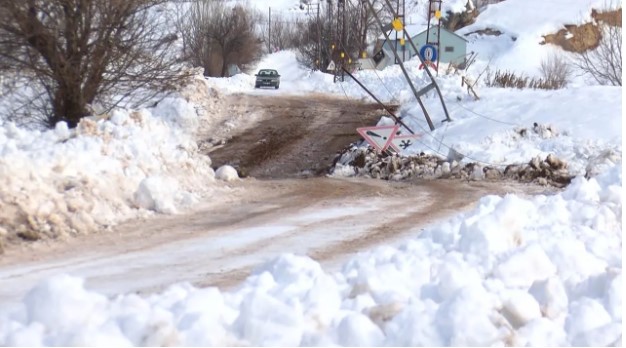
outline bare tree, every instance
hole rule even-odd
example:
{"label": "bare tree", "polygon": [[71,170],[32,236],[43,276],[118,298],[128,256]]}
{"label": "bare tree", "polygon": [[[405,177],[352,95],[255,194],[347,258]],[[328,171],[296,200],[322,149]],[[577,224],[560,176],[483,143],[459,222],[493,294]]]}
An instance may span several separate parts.
{"label": "bare tree", "polygon": [[599,84],[606,85],[622,86],[622,28],[620,27],[602,24],[602,37],[597,48],[579,53],[574,64],[585,73],[591,75]]}
{"label": "bare tree", "polygon": [[229,7],[223,1],[215,0],[197,0],[192,2],[189,9],[181,18],[180,25],[184,44],[185,56],[193,65],[204,67],[204,76],[227,76],[229,66],[233,64],[244,70],[260,58],[262,43],[257,32],[260,18],[258,14],[240,5]]}
{"label": "bare tree", "polygon": [[70,127],[76,126],[80,119],[90,113],[89,105],[96,102],[109,109],[128,99],[131,95],[135,97],[139,88],[144,92],[143,97],[150,98],[182,77],[181,67],[174,64],[176,58],[170,49],[176,37],[169,32],[161,19],[160,12],[168,0],[0,0],[0,60],[10,62],[13,72],[20,75],[28,84],[23,102],[20,115],[33,115],[33,106],[37,106],[36,113],[47,126],[53,126],[60,121],[66,121]]}
{"label": "bare tree", "polygon": [[564,88],[567,84],[572,74],[572,68],[563,55],[553,53],[541,62],[540,69],[543,81],[548,85],[552,86],[556,89]]}
{"label": "bare tree", "polygon": [[[337,15],[337,9],[332,7],[334,2],[322,3],[321,13],[319,17],[311,15],[298,25],[298,31],[300,35],[298,42],[298,59],[300,64],[313,69],[320,68],[323,72],[331,61],[346,63],[355,61],[366,49],[369,36],[372,32],[379,32],[373,16],[368,10],[367,6],[358,2],[346,1],[344,16]],[[345,54],[341,58],[341,53]]]}
{"label": "bare tree", "polygon": [[195,1],[193,2],[181,2],[177,6],[175,23],[178,31],[182,35],[184,59],[189,62],[194,66],[204,68],[204,76],[212,76],[212,71],[221,70],[221,66],[217,67],[213,44],[208,38],[209,24],[215,13],[223,11],[223,4],[216,1]]}
{"label": "bare tree", "polygon": [[271,23],[267,18],[262,21],[263,25],[262,26],[263,40],[265,44],[265,48],[266,52],[270,53],[276,50],[284,50],[298,47],[299,38],[298,27],[299,21],[294,18],[288,18],[284,15],[272,13]]}

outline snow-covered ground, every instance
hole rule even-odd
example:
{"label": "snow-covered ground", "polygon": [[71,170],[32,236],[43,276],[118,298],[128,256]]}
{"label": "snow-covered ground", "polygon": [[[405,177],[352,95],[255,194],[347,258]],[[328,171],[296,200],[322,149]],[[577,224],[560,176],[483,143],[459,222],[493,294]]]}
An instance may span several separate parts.
{"label": "snow-covered ground", "polygon": [[215,288],[198,289],[186,284],[174,285],[162,293],[144,297],[132,294],[107,297],[85,289],[81,279],[63,275],[46,281],[27,293],[19,310],[0,318],[0,344],[7,345],[331,345],[367,346],[384,345],[479,345],[531,345],[535,346],[586,345],[619,345],[621,340],[621,205],[621,168],[616,167],[593,179],[579,178],[561,194],[524,199],[514,195],[484,197],[474,211],[452,218],[420,233],[399,247],[383,247],[357,256],[338,273],[328,274],[316,262],[306,257],[285,254],[260,267],[234,292],[223,292]]}
{"label": "snow-covered ground", "polygon": [[[215,288],[199,289],[187,284],[176,284],[166,291],[145,297],[129,294],[107,297],[84,288],[82,279],[66,275],[42,281],[12,311],[0,313],[0,345],[496,345],[621,345],[622,329],[622,160],[621,87],[580,86],[554,91],[477,88],[481,101],[474,101],[460,85],[460,76],[438,77],[454,123],[441,123],[444,114],[434,96],[425,102],[438,129],[430,133],[397,66],[381,72],[358,72],[359,79],[385,101],[394,99],[402,104],[400,115],[423,135],[421,142],[407,151],[447,153],[448,147],[480,161],[503,165],[553,153],[568,162],[572,173],[579,175],[567,189],[557,195],[523,198],[514,195],[484,197],[473,211],[441,221],[398,247],[383,247],[356,256],[337,273],[329,273],[308,257],[285,254],[260,267],[235,291],[225,292]],[[28,131],[0,122],[0,205],[9,207],[0,211],[0,235],[38,228],[57,236],[156,212],[172,213],[218,188],[208,159],[197,154],[192,132],[197,121],[197,105],[181,96],[164,101],[151,110],[117,110],[109,120],[87,121],[74,132],[61,125],[47,132]],[[539,44],[541,36],[567,23],[584,22],[591,6],[600,6],[599,1],[556,2],[508,0],[492,6],[468,31],[492,26],[517,37],[517,41],[495,43],[489,37],[472,39],[473,46],[492,55],[480,57],[484,65],[490,58],[494,67],[516,67],[523,71],[535,70],[548,48]],[[253,90],[253,75],[242,74],[228,79],[211,79],[206,84],[222,93],[288,94],[329,93],[354,98],[369,98],[353,81],[333,85],[331,76],[298,68],[293,52],[281,52],[267,57],[258,67],[277,68],[283,77],[280,90]],[[533,122],[551,126],[552,132],[530,137],[517,137],[516,128],[533,126]],[[415,61],[407,64],[417,86],[427,84]],[[581,176],[587,171],[598,175],[588,180]]]}

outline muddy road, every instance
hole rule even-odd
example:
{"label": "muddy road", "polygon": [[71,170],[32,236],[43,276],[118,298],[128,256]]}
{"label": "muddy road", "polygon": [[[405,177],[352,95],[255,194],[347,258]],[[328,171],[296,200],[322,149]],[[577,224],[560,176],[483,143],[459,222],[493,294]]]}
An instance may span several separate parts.
{"label": "muddy road", "polygon": [[470,182],[438,180],[432,181],[392,182],[368,179],[334,178],[323,175],[339,150],[359,139],[355,128],[374,125],[382,113],[378,106],[324,96],[295,97],[291,96],[230,95],[225,102],[230,108],[220,118],[206,119],[197,135],[200,148],[211,157],[215,168],[223,164],[232,164],[243,174],[244,179],[227,183],[226,194],[208,197],[191,212],[172,216],[159,216],[123,224],[105,232],[52,243],[34,243],[27,248],[7,250],[0,263],[0,303],[9,303],[18,299],[29,289],[43,279],[61,273],[85,277],[87,287],[109,294],[124,292],[154,292],[177,282],[190,282],[199,286],[234,287],[246,278],[254,268],[283,253],[306,255],[318,261],[329,271],[337,270],[340,265],[356,253],[417,236],[428,225],[446,217],[472,208],[483,195],[494,194],[543,192],[544,188],[514,183]]}
{"label": "muddy road", "polygon": [[[367,126],[374,126],[385,112],[379,105],[323,95],[297,96],[260,96],[240,94],[228,97],[230,105],[239,105],[239,112],[246,114],[257,114],[253,126],[237,132],[220,147],[207,151],[216,168],[224,164],[229,164],[238,169],[241,175],[267,179],[276,179],[324,174],[339,151],[360,138],[355,128]],[[211,131],[200,136],[205,143],[210,139],[216,140]]]}

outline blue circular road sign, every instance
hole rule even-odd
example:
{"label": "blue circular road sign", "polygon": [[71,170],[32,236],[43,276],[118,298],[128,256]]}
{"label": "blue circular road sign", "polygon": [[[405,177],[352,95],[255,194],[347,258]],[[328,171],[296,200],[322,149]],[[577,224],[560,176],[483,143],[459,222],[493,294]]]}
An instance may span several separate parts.
{"label": "blue circular road sign", "polygon": [[423,45],[420,50],[420,57],[421,55],[423,61],[426,61],[433,62],[437,60],[437,50],[435,46],[429,44]]}

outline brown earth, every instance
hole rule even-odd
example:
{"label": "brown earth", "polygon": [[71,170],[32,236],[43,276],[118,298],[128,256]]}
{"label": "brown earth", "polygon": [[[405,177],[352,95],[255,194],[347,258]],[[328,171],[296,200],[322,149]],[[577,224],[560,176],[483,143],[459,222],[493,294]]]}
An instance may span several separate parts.
{"label": "brown earth", "polygon": [[587,23],[580,25],[571,25],[573,24],[564,25],[564,29],[559,30],[557,33],[545,35],[543,44],[554,44],[569,52],[581,53],[596,48],[599,44],[602,37],[602,33],[597,23],[604,23],[611,26],[617,26],[621,27],[622,17],[622,10],[621,9],[610,11],[600,12],[596,10],[592,10],[591,16],[595,21],[595,23]]}
{"label": "brown earth", "polygon": [[[260,111],[254,126],[235,134],[218,148],[207,151],[215,167],[228,164],[238,169],[241,177],[252,176],[258,178],[283,178],[324,174],[331,165],[336,153],[360,138],[356,131],[358,127],[375,126],[380,117],[386,113],[379,105],[341,98],[317,95],[301,96],[260,96],[239,94],[227,97],[230,103],[241,105],[239,111],[247,114]],[[203,136],[205,140],[214,136],[212,132]]]}

